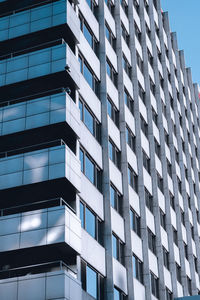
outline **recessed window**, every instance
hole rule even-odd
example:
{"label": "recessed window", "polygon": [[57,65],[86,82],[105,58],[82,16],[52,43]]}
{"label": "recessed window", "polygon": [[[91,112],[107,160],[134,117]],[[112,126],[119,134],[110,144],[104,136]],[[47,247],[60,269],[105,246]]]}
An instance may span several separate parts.
{"label": "recessed window", "polygon": [[106,22],[105,27],[105,34],[107,39],[110,43],[113,49],[116,50],[116,39],[113,34],[111,29],[110,28]]}
{"label": "recessed window", "polygon": [[124,246],[122,241],[114,234],[112,234],[112,249],[113,257],[121,263],[123,263],[123,250],[124,250],[123,248]]}
{"label": "recessed window", "polygon": [[150,250],[156,255],[156,238],[155,233],[154,235],[150,229],[148,229],[148,245]]}
{"label": "recessed window", "polygon": [[109,157],[112,162],[119,168],[120,168],[120,152],[113,142],[110,139],[109,141]]}
{"label": "recessed window", "polygon": [[121,204],[122,206],[121,201],[122,201],[120,193],[118,192],[116,188],[112,185],[110,185],[110,198],[111,206],[119,213],[121,213]]}
{"label": "recessed window", "polygon": [[92,113],[89,108],[81,98],[79,98],[79,102],[80,116],[81,121],[83,121],[86,126],[95,138],[100,142],[101,135],[100,130],[100,124]]}
{"label": "recessed window", "polygon": [[165,229],[166,231],[166,215],[160,208],[160,223],[164,230]]}
{"label": "recessed window", "polygon": [[169,271],[169,253],[163,246],[163,259],[164,265]]}
{"label": "recessed window", "polygon": [[83,33],[83,34],[91,47],[94,51],[96,54],[97,52],[97,40],[94,35],[92,31],[82,14],[79,12],[80,28]]}
{"label": "recessed window", "polygon": [[130,95],[126,89],[124,89],[124,100],[126,105],[129,109],[132,114],[134,115],[134,102]]}
{"label": "recessed window", "polygon": [[143,282],[143,264],[134,254],[132,258],[133,268],[133,277],[140,281],[142,284]]}
{"label": "recessed window", "polygon": [[130,219],[131,229],[139,236],[141,236],[140,223],[140,216],[138,216],[136,212],[131,209],[130,212]]}
{"label": "recessed window", "polygon": [[150,159],[144,151],[143,152],[143,165],[145,169],[146,169],[149,174],[150,174]]}
{"label": "recessed window", "polygon": [[90,181],[101,191],[101,172],[99,168],[93,161],[87,153],[83,148],[80,148],[80,154],[79,154],[81,165],[81,170]]}
{"label": "recessed window", "polygon": [[107,106],[108,114],[113,121],[118,128],[119,126],[119,112],[109,97],[107,97]]}
{"label": "recessed window", "polygon": [[138,191],[138,177],[137,175],[129,165],[128,168],[128,182],[130,186],[134,189],[137,194]]}
{"label": "recessed window", "polygon": [[151,277],[150,276],[151,280],[151,289],[152,293],[155,297],[159,299],[159,279],[152,273],[150,273]]}
{"label": "recessed window", "polygon": [[145,200],[147,208],[153,213],[153,197],[147,189],[145,187]]}
{"label": "recessed window", "polygon": [[106,68],[107,74],[110,78],[112,82],[113,82],[116,87],[117,87],[117,73],[109,60],[107,58],[106,63]]}
{"label": "recessed window", "polygon": [[126,141],[127,143],[133,151],[135,154],[136,146],[136,138],[134,134],[132,132],[129,127],[126,126]]}

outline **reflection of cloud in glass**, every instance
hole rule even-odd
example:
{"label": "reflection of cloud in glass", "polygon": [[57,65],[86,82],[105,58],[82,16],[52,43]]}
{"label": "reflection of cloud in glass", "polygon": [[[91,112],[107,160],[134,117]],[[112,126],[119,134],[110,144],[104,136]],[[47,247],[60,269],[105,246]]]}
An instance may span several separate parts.
{"label": "reflection of cloud in glass", "polygon": [[41,224],[42,223],[41,220],[41,214],[37,214],[37,215],[33,217],[34,216],[29,216],[25,217],[25,218],[21,224],[21,231],[33,230],[34,229],[38,228]]}
{"label": "reflection of cloud in glass", "polygon": [[[3,115],[3,119],[6,120],[7,120],[7,118],[11,119],[16,118],[17,114],[19,110],[18,107],[17,107],[10,109],[11,108],[7,109],[4,109]],[[9,118],[12,117],[14,118]]]}
{"label": "reflection of cloud in glass", "polygon": [[32,182],[38,181],[43,179],[43,176],[44,168],[40,168],[42,167],[46,165],[47,165],[48,161],[48,152],[46,152],[41,154],[33,156],[26,156],[25,159],[25,164],[29,167],[25,169],[32,169]]}
{"label": "reflection of cloud in glass", "polygon": [[63,213],[64,214],[60,215],[56,223],[48,230],[47,237],[45,237],[41,240],[40,244],[42,245],[46,243],[46,239],[48,243],[58,242],[57,241],[61,235],[62,235],[64,230],[64,226],[60,226],[61,224],[64,225],[65,223],[65,214]]}

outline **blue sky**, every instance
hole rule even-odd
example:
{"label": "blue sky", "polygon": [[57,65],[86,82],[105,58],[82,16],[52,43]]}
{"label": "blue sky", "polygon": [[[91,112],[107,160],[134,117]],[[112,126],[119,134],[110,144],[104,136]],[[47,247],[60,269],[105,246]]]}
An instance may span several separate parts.
{"label": "blue sky", "polygon": [[180,50],[184,50],[186,66],[191,67],[192,71],[193,82],[196,82],[200,84],[200,0],[161,0],[162,7],[163,11],[168,11],[169,15],[170,25],[171,31],[176,31],[177,33],[178,45]]}

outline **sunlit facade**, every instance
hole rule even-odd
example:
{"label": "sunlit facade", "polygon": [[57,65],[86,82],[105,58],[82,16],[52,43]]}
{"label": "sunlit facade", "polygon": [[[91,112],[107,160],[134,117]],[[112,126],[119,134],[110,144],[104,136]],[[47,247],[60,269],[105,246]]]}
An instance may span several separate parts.
{"label": "sunlit facade", "polygon": [[191,71],[185,67],[183,51],[178,50],[176,34],[170,32],[167,13],[162,12],[159,0],[0,0],[0,300],[172,300],[199,294],[200,256],[200,185],[200,114],[198,86],[192,83]]}

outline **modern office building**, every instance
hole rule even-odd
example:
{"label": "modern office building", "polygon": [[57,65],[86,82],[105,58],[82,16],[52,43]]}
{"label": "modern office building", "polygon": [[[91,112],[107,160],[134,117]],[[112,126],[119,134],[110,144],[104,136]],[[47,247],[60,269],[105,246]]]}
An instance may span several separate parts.
{"label": "modern office building", "polygon": [[0,0],[0,300],[170,300],[200,293],[200,185],[200,111],[198,86],[192,83],[191,71],[185,67],[183,51],[179,51],[175,32],[171,34],[167,13],[162,13],[160,0],[49,0]]}

